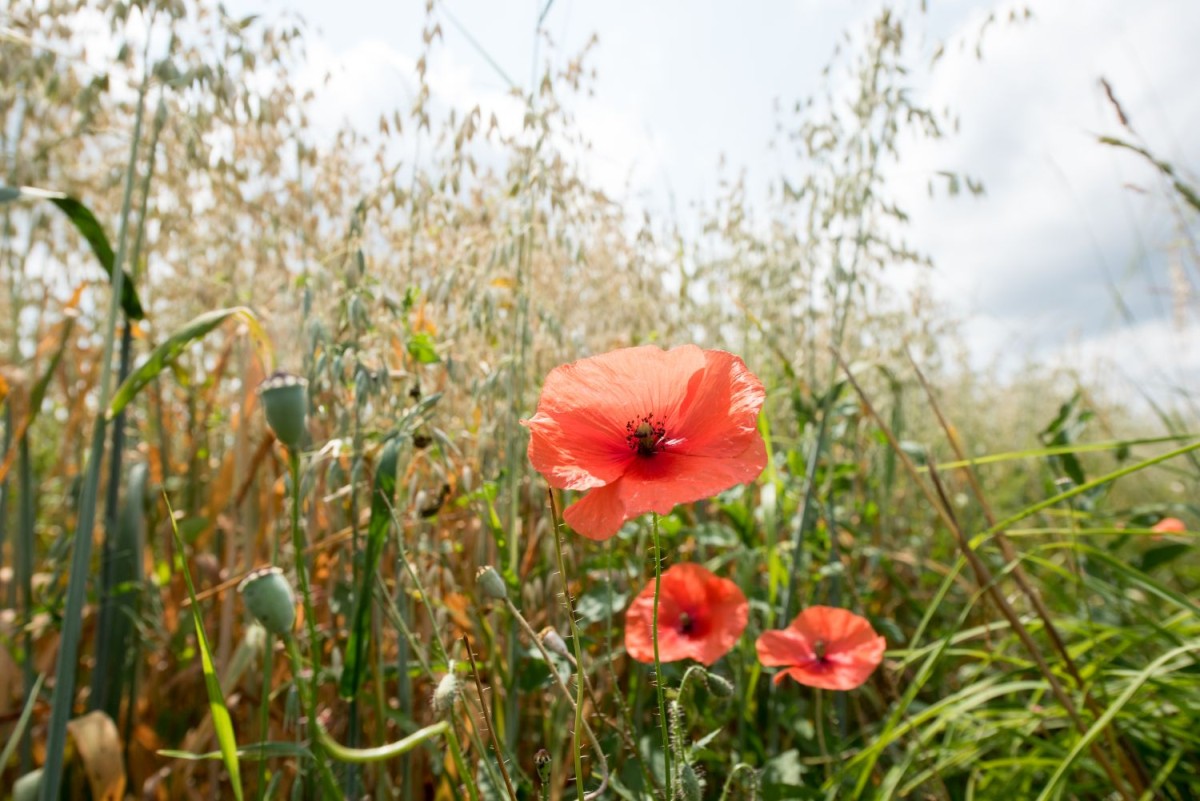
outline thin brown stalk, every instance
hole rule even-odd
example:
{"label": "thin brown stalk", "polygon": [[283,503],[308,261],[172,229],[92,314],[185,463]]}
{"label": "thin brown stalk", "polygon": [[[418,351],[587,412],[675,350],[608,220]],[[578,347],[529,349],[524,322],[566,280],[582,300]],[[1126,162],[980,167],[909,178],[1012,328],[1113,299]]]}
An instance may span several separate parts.
{"label": "thin brown stalk", "polygon": [[488,707],[484,694],[484,689],[479,676],[472,649],[468,637],[464,634],[462,639],[469,661],[473,678],[479,695],[481,714],[497,758],[499,769],[506,786],[510,798],[515,801],[517,797],[509,774],[506,767],[504,755],[500,750],[489,714]]}
{"label": "thin brown stalk", "polygon": [[[920,478],[920,472],[900,446],[893,432],[872,404],[839,351],[834,350],[834,355],[870,417],[874,419],[908,473],[955,538],[964,557],[975,572],[978,582],[990,596],[1036,664],[1056,698],[1081,734],[1086,734],[1089,728],[1080,716],[1074,703],[1046,661],[1024,623],[998,588],[990,571],[971,546],[956,518],[932,463],[928,471],[937,491],[933,490]],[[1106,775],[1114,789],[1127,801],[1133,801],[1137,794],[1129,791],[1106,754],[1094,741],[1090,747],[1091,753]]]}

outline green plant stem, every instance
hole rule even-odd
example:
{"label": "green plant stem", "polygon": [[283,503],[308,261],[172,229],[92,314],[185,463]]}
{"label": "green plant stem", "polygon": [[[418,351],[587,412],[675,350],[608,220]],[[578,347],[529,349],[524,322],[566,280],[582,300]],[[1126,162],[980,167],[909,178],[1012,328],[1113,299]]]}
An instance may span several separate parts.
{"label": "green plant stem", "polygon": [[[730,797],[730,793],[734,785],[735,780],[740,773],[749,771],[753,778],[755,774],[755,769],[750,765],[746,763],[738,763],[732,770],[727,778],[721,795],[719,801],[729,801]],[[754,791],[748,797],[752,799],[758,796]]]}
{"label": "green plant stem", "polygon": [[664,760],[664,781],[667,799],[672,798],[672,776],[670,756],[670,739],[666,709],[665,690],[660,657],[658,632],[661,579],[661,566],[662,556],[657,513],[651,512],[651,523],[654,552],[654,565],[655,577],[652,622],[652,634],[656,691],[659,710]]}
{"label": "green plant stem", "polygon": [[481,715],[492,742],[493,750],[496,755],[500,772],[511,801],[517,801],[517,797],[505,763],[505,757],[496,738],[495,730],[488,713],[488,705],[486,701],[483,687],[468,637],[464,634],[462,640],[467,653],[475,685],[479,696]]}
{"label": "green plant stem", "polygon": [[355,764],[368,764],[380,762],[406,754],[421,745],[439,736],[444,737],[456,768],[463,777],[471,801],[479,801],[479,794],[472,775],[468,772],[457,737],[452,727],[444,720],[417,731],[399,741],[372,748],[349,748],[337,743],[318,723],[317,732],[322,748],[334,759],[340,762]]}
{"label": "green plant stem", "polygon": [[[579,706],[557,670],[553,667],[553,660],[543,643],[511,599],[506,598],[505,602],[510,612],[540,653],[550,668],[550,672],[560,690],[575,714],[578,712]],[[582,724],[583,730],[597,757],[598,768],[602,776],[602,782],[598,789],[584,797],[586,798],[598,797],[607,786],[609,774],[607,759],[592,728],[585,718],[577,714],[577,718]],[[577,660],[572,664],[578,676],[582,676]],[[650,786],[657,792],[658,788],[647,771]]]}
{"label": "green plant stem", "polygon": [[[265,647],[263,659],[263,675],[262,690],[259,708],[260,734],[260,740],[265,750],[265,745],[270,739],[270,704],[272,684],[273,664],[274,634],[265,630]],[[265,797],[266,785],[266,773],[267,759],[259,760],[257,771],[256,800],[261,801]]]}
{"label": "green plant stem", "polygon": [[[289,462],[292,484],[292,512],[291,517],[292,539],[296,570],[309,642],[310,670],[311,675],[309,692],[310,708],[306,710],[309,721],[309,729],[313,744],[313,752],[320,770],[326,770],[323,755],[316,740],[316,720],[319,689],[319,673],[321,650],[316,628],[314,608],[312,602],[306,559],[307,544],[304,529],[300,524],[301,495],[299,454],[289,449]],[[298,671],[295,677],[298,686],[302,679]],[[295,646],[289,637],[288,642],[289,649]]]}
{"label": "green plant stem", "polygon": [[303,663],[294,636],[285,636],[284,640],[286,649],[291,661],[294,680],[298,690],[307,720],[311,749],[322,788],[321,798],[339,799],[343,797],[341,791],[326,762],[321,731],[317,717],[317,698],[310,692],[306,692],[302,681]]}
{"label": "green plant stem", "polygon": [[[583,705],[584,684],[581,675],[583,670],[581,641],[572,606],[569,587],[560,537],[560,527],[558,509],[552,488],[547,489],[552,515],[553,535],[560,577],[563,587],[563,592],[576,660],[576,681],[575,718],[573,736],[573,753],[577,796],[580,801],[584,801],[585,795],[583,787],[581,732],[584,728]],[[556,673],[553,663],[548,662],[551,672]]]}
{"label": "green plant stem", "polygon": [[[46,757],[40,795],[41,801],[58,801],[61,786],[68,724],[73,712],[79,645],[82,632],[83,610],[90,569],[92,545],[106,425],[104,411],[108,405],[112,381],[112,366],[116,325],[122,297],[129,221],[150,73],[146,71],[139,89],[121,207],[117,250],[113,262],[110,303],[104,333],[98,403],[99,412],[96,417],[73,542],[73,551],[59,647],[55,668],[55,684],[46,739]],[[147,36],[147,55],[152,37]],[[148,27],[154,26],[152,13]]]}

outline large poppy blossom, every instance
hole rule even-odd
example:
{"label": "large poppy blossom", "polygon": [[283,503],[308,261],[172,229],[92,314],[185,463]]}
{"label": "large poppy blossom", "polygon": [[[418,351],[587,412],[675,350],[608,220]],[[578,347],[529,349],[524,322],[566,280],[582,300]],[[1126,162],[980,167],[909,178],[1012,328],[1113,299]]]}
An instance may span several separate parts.
{"label": "large poppy blossom", "polygon": [[766,448],[757,428],[757,417],[766,396],[762,385],[740,358],[727,352],[686,345],[669,350],[646,346],[618,350],[557,367],[547,376],[535,415],[522,423],[530,429],[529,459],[552,487],[590,492],[565,510],[565,521],[581,535],[599,540],[613,536],[624,522],[648,511],[667,515],[676,504],[697,501],[756,478],[766,465]]}
{"label": "large poppy blossom", "polygon": [[[662,663],[691,658],[707,666],[712,664],[731,650],[747,625],[749,608],[745,595],[733,581],[718,577],[700,565],[680,562],[661,574],[658,621],[659,655]],[[653,628],[654,582],[650,581],[634,600],[626,614],[625,643],[627,652],[635,660],[645,663],[654,662]]]}
{"label": "large poppy blossom", "polygon": [[866,619],[845,609],[823,606],[806,608],[786,629],[766,631],[757,639],[756,648],[760,662],[767,667],[783,666],[787,668],[774,676],[777,684],[787,675],[806,686],[834,690],[848,690],[862,685],[882,660],[886,645],[885,639],[877,634]]}

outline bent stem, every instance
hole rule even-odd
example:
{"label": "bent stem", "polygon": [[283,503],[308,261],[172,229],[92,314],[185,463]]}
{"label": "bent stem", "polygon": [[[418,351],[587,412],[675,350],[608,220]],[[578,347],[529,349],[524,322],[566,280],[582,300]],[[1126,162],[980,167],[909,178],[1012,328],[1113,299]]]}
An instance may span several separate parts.
{"label": "bent stem", "polygon": [[[552,487],[547,489],[552,516],[554,541],[560,576],[563,586],[564,603],[566,604],[576,662],[576,696],[574,701],[575,715],[573,738],[573,754],[577,795],[579,801],[584,801],[585,797],[583,786],[581,731],[585,724],[583,717],[583,702],[584,684],[582,678],[582,655],[580,637],[571,602],[560,538],[560,519],[557,505]],[[547,659],[551,672],[557,675],[552,663]],[[534,640],[540,644],[535,635]]]}
{"label": "bent stem", "polygon": [[654,558],[655,581],[654,588],[652,624],[652,634],[656,691],[659,710],[664,760],[664,780],[667,798],[672,798],[672,773],[670,755],[670,740],[666,710],[665,691],[659,649],[659,641],[658,630],[662,556],[657,513],[652,512],[651,517]]}
{"label": "bent stem", "polygon": [[405,754],[439,736],[444,737],[456,769],[463,778],[471,801],[480,801],[479,793],[472,776],[467,770],[458,740],[452,727],[444,720],[424,728],[396,742],[372,748],[350,748],[342,745],[332,738],[318,722],[316,731],[321,747],[334,759],[340,762],[355,764],[368,764],[385,761]]}

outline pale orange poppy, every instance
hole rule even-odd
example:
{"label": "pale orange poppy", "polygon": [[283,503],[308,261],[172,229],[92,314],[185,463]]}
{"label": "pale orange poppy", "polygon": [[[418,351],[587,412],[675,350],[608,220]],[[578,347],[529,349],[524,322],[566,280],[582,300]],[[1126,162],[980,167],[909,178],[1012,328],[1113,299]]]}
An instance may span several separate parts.
{"label": "pale orange poppy", "polygon": [[[719,577],[698,564],[680,563],[669,568],[661,575],[658,624],[660,662],[666,663],[690,658],[705,665],[711,665],[731,650],[747,625],[750,608],[745,595],[733,581]],[[635,660],[645,663],[654,662],[653,630],[654,584],[652,579],[633,601],[626,614],[625,643],[627,652]]]}
{"label": "pale orange poppy", "polygon": [[786,629],[765,631],[757,640],[756,648],[760,662],[767,667],[782,666],[786,668],[775,675],[776,684],[788,675],[805,686],[834,690],[848,690],[861,686],[881,662],[886,648],[885,639],[877,634],[866,619],[845,609],[825,606],[812,606],[800,613]]}
{"label": "pale orange poppy", "polygon": [[565,510],[565,521],[580,534],[598,541],[613,536],[625,521],[650,511],[667,515],[675,505],[708,498],[735,485],[753,481],[766,466],[767,453],[756,422],[765,397],[764,387],[740,358],[727,352],[686,345],[667,350],[650,345],[618,350],[557,367],[547,376],[535,416],[522,422],[532,433],[527,453],[533,465],[554,488],[589,492]]}

